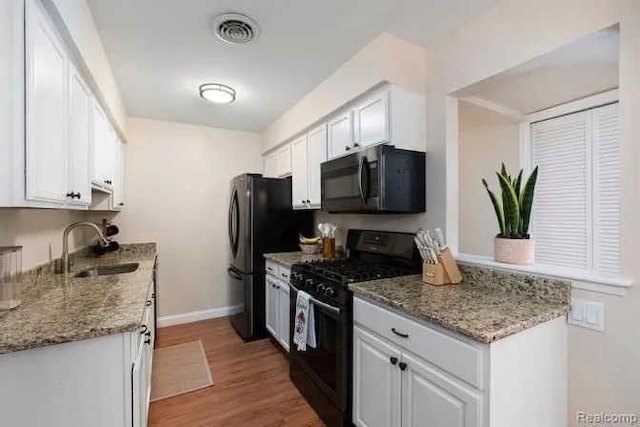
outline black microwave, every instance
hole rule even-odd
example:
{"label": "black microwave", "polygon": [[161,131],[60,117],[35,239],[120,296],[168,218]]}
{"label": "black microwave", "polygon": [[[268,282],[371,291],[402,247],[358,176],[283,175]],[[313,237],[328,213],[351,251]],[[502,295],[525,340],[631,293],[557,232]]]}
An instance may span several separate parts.
{"label": "black microwave", "polygon": [[321,164],[321,210],[333,213],[417,213],[425,211],[425,153],[400,149],[387,145],[378,145],[346,156],[327,161]]}

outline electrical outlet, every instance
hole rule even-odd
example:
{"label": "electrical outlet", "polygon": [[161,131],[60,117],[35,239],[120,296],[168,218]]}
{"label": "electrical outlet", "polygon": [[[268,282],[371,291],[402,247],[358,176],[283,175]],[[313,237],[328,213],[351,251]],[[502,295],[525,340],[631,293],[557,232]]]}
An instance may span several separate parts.
{"label": "electrical outlet", "polygon": [[568,318],[568,322],[573,325],[582,327],[602,332],[604,329],[604,319],[605,315],[604,310],[604,305],[599,302],[589,301],[576,298],[571,298],[571,304],[572,308]]}

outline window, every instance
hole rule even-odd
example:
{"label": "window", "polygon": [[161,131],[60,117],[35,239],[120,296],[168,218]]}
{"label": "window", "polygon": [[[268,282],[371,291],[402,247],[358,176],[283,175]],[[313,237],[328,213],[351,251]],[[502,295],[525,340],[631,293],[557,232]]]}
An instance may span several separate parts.
{"label": "window", "polygon": [[591,271],[603,275],[617,275],[620,271],[621,188],[622,190],[619,109],[618,102],[532,123],[530,127],[531,163],[540,167],[533,212],[532,233],[536,241],[536,263]]}

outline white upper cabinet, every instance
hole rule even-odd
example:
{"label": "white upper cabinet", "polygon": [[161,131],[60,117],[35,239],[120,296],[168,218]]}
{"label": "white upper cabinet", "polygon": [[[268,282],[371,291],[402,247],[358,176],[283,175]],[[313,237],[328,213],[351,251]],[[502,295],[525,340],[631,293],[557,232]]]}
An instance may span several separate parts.
{"label": "white upper cabinet", "polygon": [[352,150],[354,142],[353,127],[353,116],[351,111],[339,115],[328,122],[328,131],[329,157],[332,158],[340,156]]}
{"label": "white upper cabinet", "polygon": [[308,146],[307,141],[307,135],[302,136],[291,143],[292,186],[292,208],[303,209],[308,206],[308,154],[307,150]]}
{"label": "white upper cabinet", "polygon": [[291,155],[291,144],[287,144],[281,148],[277,151],[278,177],[282,177],[287,176],[291,174],[291,166],[292,168],[291,160],[292,162]]}
{"label": "white upper cabinet", "polygon": [[93,167],[92,182],[96,185],[109,189],[111,189],[113,182],[113,171],[115,152],[115,146],[116,136],[105,114],[96,101],[93,106]]}
{"label": "white upper cabinet", "polygon": [[271,178],[274,178],[278,176],[278,159],[277,152],[273,152],[264,156],[264,169],[263,176]]}
{"label": "white upper cabinet", "polygon": [[91,158],[91,119],[92,97],[84,82],[73,66],[70,66],[69,85],[69,158],[70,162],[69,169],[69,189],[71,193],[71,203],[87,206],[91,203],[91,176],[90,172]]}
{"label": "white upper cabinet", "polygon": [[112,199],[113,203],[112,210],[120,210],[124,207],[125,203],[125,147],[121,140],[116,137],[114,154],[114,170],[113,192]]}
{"label": "white upper cabinet", "polygon": [[390,142],[389,90],[381,90],[365,100],[354,109],[355,139],[354,148],[359,146],[363,147],[380,143]]}
{"label": "white upper cabinet", "polygon": [[27,200],[66,203],[69,191],[67,179],[68,165],[67,122],[67,92],[68,60],[63,46],[47,16],[38,2],[27,2],[26,23],[26,157],[26,196]]}
{"label": "white upper cabinet", "polygon": [[326,125],[322,125],[299,138],[291,142],[292,158],[292,204],[294,209],[300,209],[319,208],[321,203],[320,164],[326,160],[327,144],[327,129]]}
{"label": "white upper cabinet", "polygon": [[308,194],[308,203],[310,208],[319,208],[321,204],[321,163],[327,160],[327,126],[323,125],[309,132],[307,139],[307,153],[308,161],[307,172]]}

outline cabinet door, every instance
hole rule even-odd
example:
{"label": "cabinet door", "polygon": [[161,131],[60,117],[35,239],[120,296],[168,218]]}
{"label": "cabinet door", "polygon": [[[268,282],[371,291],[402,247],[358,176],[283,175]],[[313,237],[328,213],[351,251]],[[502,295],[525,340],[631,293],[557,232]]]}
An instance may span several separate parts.
{"label": "cabinet door", "polygon": [[308,208],[308,164],[307,141],[307,137],[306,135],[294,140],[291,144],[291,156],[292,160],[291,164],[292,178],[292,202],[293,208],[301,209]]}
{"label": "cabinet door", "polygon": [[75,194],[69,202],[88,206],[91,202],[91,177],[90,173],[91,157],[91,111],[92,99],[91,94],[84,82],[73,66],[70,66],[69,85],[69,191]]}
{"label": "cabinet door", "polygon": [[114,164],[113,198],[113,210],[121,210],[124,205],[125,186],[124,175],[125,162],[124,153],[124,144],[118,139],[116,139],[115,147]]}
{"label": "cabinet door", "polygon": [[379,143],[390,142],[389,109],[389,91],[385,90],[367,99],[354,110],[354,116],[356,142],[358,146],[367,146]]}
{"label": "cabinet door", "polygon": [[92,122],[93,126],[93,159],[92,178],[93,182],[101,186],[109,186],[108,181],[109,180],[108,165],[110,161],[108,158],[110,154],[109,151],[111,134],[110,133],[110,126],[106,117],[100,106],[94,101]]}
{"label": "cabinet door", "polygon": [[146,365],[145,367],[146,357],[144,339],[140,339],[136,354],[136,356],[133,363],[131,372],[132,396],[131,394],[132,422],[132,427],[146,427],[146,409],[143,404],[146,400]]}
{"label": "cabinet door", "polygon": [[278,323],[279,335],[278,339],[280,343],[286,351],[289,351],[290,321],[290,303],[289,299],[290,295],[289,285],[283,282],[280,282],[278,290]]}
{"label": "cabinet door", "polygon": [[274,152],[265,156],[264,157],[264,172],[263,174],[265,177],[274,178],[278,176],[278,161],[277,152]]}
{"label": "cabinet door", "polygon": [[328,134],[329,158],[333,158],[341,155],[351,150],[354,142],[353,133],[353,126],[352,113],[348,112],[333,119],[328,122]]}
{"label": "cabinet door", "polygon": [[64,47],[38,1],[28,1],[26,8],[26,47],[25,51],[26,69],[25,81],[26,101],[26,198],[30,200],[66,202],[69,191],[67,178],[68,162],[67,128],[68,120],[67,97],[68,63]]}
{"label": "cabinet door", "polygon": [[402,358],[407,368],[403,371],[402,386],[402,427],[479,427],[481,423],[481,394],[447,377],[429,366],[426,362],[405,353]]}
{"label": "cabinet door", "polygon": [[321,163],[327,160],[327,129],[326,124],[310,132],[307,137],[307,157],[308,161],[307,172],[309,206],[313,208],[320,208],[321,204]]}
{"label": "cabinet door", "polygon": [[278,339],[278,315],[277,317],[278,296],[277,281],[269,276],[266,276],[265,285],[265,290],[266,294],[265,299],[265,307],[266,311],[265,315],[266,321],[266,328],[274,338]]}
{"label": "cabinet door", "polygon": [[354,331],[353,374],[353,423],[359,427],[379,427],[400,426],[401,420],[401,372],[398,366],[401,356],[399,349],[355,326]]}
{"label": "cabinet door", "polygon": [[278,165],[278,177],[283,177],[291,174],[291,146],[292,145],[288,144],[277,151]]}

